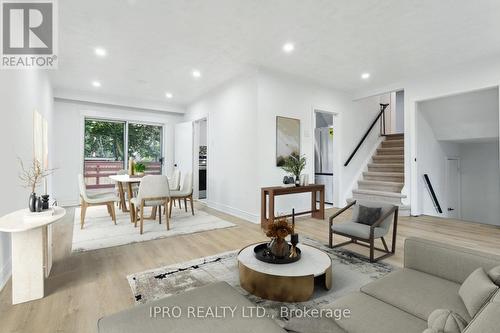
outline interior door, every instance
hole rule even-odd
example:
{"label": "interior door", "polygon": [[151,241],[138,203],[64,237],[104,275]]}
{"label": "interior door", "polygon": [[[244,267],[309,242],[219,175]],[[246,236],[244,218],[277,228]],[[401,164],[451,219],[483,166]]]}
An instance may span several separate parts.
{"label": "interior door", "polygon": [[447,174],[446,180],[447,188],[447,217],[452,218],[461,218],[460,205],[461,201],[460,174],[460,163],[459,159],[447,158],[447,166],[446,170]]}
{"label": "interior door", "polygon": [[193,122],[183,122],[175,125],[175,141],[174,164],[176,164],[181,173],[182,177],[188,172],[193,172]]}

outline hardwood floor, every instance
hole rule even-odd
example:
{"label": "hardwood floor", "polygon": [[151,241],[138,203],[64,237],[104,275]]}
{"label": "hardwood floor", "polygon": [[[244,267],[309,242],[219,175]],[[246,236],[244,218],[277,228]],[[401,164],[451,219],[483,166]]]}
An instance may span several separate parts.
{"label": "hardwood floor", "polygon": [[[266,239],[259,226],[225,214],[197,205],[197,209],[203,210],[235,223],[236,227],[173,237],[87,252],[71,254],[71,243],[73,227],[73,209],[65,219],[54,226],[54,265],[50,276],[46,281],[46,297],[36,301],[12,306],[11,301],[11,288],[10,281],[0,293],[0,332],[95,332],[97,320],[101,317],[133,306],[132,294],[125,276],[129,274],[170,264],[241,248],[246,244]],[[423,216],[421,217],[401,217],[398,231],[397,254],[385,261],[402,267],[403,243],[406,237],[414,236],[443,241],[493,253],[500,254],[500,228],[460,221]],[[328,243],[328,222],[303,218],[297,220],[297,229],[299,233]],[[353,247],[354,250],[367,254],[367,248]],[[347,220],[350,216],[350,212],[346,212],[340,220]],[[334,242],[344,241],[341,237],[335,236]],[[327,216],[332,215],[335,209],[327,210]]]}

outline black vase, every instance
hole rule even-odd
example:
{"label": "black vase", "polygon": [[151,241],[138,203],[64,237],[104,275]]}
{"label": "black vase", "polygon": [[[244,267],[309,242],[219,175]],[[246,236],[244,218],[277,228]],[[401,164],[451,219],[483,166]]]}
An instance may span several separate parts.
{"label": "black vase", "polygon": [[43,205],[41,197],[37,197],[36,200],[36,212],[42,212],[43,208]]}
{"label": "black vase", "polygon": [[30,194],[29,199],[29,208],[30,212],[35,212],[36,210],[36,200],[37,202],[36,192],[35,194],[34,192]]}
{"label": "black vase", "polygon": [[300,178],[298,175],[295,180],[295,186],[298,187],[300,186]]}

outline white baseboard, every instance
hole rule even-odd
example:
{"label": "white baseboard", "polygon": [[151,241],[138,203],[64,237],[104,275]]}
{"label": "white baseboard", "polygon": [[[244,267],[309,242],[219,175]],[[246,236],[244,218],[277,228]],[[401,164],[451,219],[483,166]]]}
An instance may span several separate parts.
{"label": "white baseboard", "polygon": [[258,215],[254,214],[229,206],[219,203],[208,200],[206,202],[208,207],[218,210],[223,212],[237,217],[253,223],[257,224],[261,223]]}
{"label": "white baseboard", "polygon": [[11,260],[10,256],[7,262],[6,262],[0,271],[0,291],[3,289],[10,278],[12,274],[12,269]]}

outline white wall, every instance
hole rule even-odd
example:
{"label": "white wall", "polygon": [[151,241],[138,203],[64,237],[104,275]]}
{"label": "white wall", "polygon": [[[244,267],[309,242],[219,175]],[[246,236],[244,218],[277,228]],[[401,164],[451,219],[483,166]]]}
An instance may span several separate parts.
{"label": "white wall", "polygon": [[[211,92],[189,107],[186,114],[185,120],[197,120],[208,116],[208,205],[256,222],[260,219],[260,187],[281,184],[285,173],[275,165],[276,155],[276,116],[283,116],[301,119],[301,154],[306,156],[308,163],[305,171],[314,179],[313,164],[313,109],[338,113],[333,123],[339,150],[336,155],[338,166],[338,176],[340,180],[338,206],[343,206],[346,198],[351,196],[352,187],[366,161],[365,155],[372,151],[379,141],[376,134],[371,135],[357,156],[348,167],[344,169],[343,164],[379,110],[378,98],[371,98],[353,103],[350,95],[287,75],[260,70],[234,80]],[[299,210],[307,209],[311,200],[305,195],[299,195],[295,197],[281,198],[277,200],[276,213],[289,212],[293,207]]]}
{"label": "white wall", "polygon": [[496,225],[500,226],[500,173],[498,164],[499,146],[497,141],[492,143],[469,143],[460,145],[462,202],[461,207],[462,215],[462,219],[476,222]]}
{"label": "white wall", "polygon": [[[52,143],[53,139],[51,133],[53,129],[53,106],[52,89],[46,73],[42,71],[28,70],[4,70],[0,76],[0,110],[1,115],[0,142],[2,142],[2,162],[0,166],[0,173],[4,175],[2,186],[4,190],[0,192],[0,216],[15,210],[27,207],[28,198],[30,190],[22,188],[17,176],[19,172],[18,157],[27,163],[33,158],[33,113],[35,109],[44,116],[48,123],[49,133],[49,168],[53,166],[52,161]],[[0,233],[0,290],[4,286],[11,273],[11,265],[10,234]],[[49,180],[49,195],[51,192],[51,185]]]}
{"label": "white wall", "polygon": [[144,122],[164,125],[164,140],[163,144],[165,160],[164,172],[169,172],[173,166],[174,150],[174,125],[182,120],[183,115],[159,111],[154,111],[84,102],[65,100],[56,98],[55,102],[54,123],[54,135],[55,139],[54,148],[54,164],[58,169],[54,177],[54,195],[60,205],[73,205],[78,204],[79,199],[77,180],[77,174],[83,171],[83,150],[84,118],[87,117]]}

